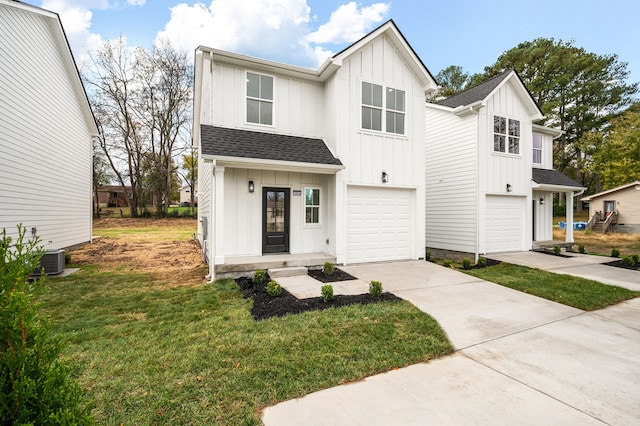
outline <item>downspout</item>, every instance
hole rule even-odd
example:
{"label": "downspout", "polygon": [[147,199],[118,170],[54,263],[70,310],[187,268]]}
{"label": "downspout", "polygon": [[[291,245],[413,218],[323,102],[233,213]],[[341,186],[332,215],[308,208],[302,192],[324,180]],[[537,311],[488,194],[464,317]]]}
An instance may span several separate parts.
{"label": "downspout", "polygon": [[476,181],[476,188],[475,195],[477,198],[475,203],[476,209],[476,247],[474,257],[475,257],[474,262],[477,263],[479,259],[480,215],[480,151],[479,128],[479,109],[485,105],[484,102],[478,104],[474,104],[469,107],[469,111],[476,115],[476,122],[475,126],[476,132],[475,139],[476,137],[476,165],[477,169],[476,172],[477,176]]}

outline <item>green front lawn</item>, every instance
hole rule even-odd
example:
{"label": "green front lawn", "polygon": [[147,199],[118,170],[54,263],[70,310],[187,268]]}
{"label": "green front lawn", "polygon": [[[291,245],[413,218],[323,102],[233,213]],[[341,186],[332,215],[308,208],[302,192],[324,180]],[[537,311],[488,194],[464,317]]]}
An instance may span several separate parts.
{"label": "green front lawn", "polygon": [[[93,414],[99,424],[259,424],[260,409],[274,403],[450,353],[453,349],[436,321],[405,301],[353,306],[294,315],[257,322],[250,315],[251,300],[243,299],[234,281],[222,280],[211,284],[173,282],[172,278],[138,273],[127,265],[111,268],[84,265],[81,271],[69,277],[49,280],[50,292],[42,298],[43,312],[55,321],[55,333],[68,343],[64,356],[77,367],[78,381],[95,403]],[[193,276],[201,277],[205,271],[200,271]]]}
{"label": "green front lawn", "polygon": [[557,274],[537,269],[505,263],[481,269],[463,270],[467,274],[508,287],[583,310],[589,311],[598,309],[640,296],[640,291],[634,291],[615,286],[607,285],[591,280],[567,275]]}

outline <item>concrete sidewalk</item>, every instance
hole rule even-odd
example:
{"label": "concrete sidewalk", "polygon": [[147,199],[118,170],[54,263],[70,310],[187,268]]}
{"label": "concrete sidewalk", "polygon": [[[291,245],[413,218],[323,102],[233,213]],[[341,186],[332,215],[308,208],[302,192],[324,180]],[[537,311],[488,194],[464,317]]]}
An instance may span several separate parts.
{"label": "concrete sidewalk", "polygon": [[382,280],[385,289],[411,302],[437,319],[458,351],[454,355],[367,378],[363,381],[325,390],[266,408],[262,414],[265,425],[312,425],[515,424],[637,424],[640,420],[640,397],[637,390],[640,378],[640,298],[598,311],[588,313],[477,279],[431,263],[417,261],[352,266],[340,268],[366,282],[372,279]]}
{"label": "concrete sidewalk", "polygon": [[604,265],[602,264],[616,260],[615,258],[574,253],[567,253],[565,258],[537,252],[514,252],[508,253],[492,254],[486,257],[496,260],[545,270],[554,273],[572,275],[597,281],[606,284],[615,285],[632,290],[640,290],[640,271],[636,271]]}

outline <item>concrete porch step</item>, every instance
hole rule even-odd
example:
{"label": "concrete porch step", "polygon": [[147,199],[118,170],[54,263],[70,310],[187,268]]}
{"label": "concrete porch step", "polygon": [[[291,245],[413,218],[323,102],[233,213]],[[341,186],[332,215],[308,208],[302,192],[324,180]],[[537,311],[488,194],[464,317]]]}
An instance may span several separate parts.
{"label": "concrete porch step", "polygon": [[294,267],[274,268],[268,269],[268,273],[271,278],[287,277],[296,276],[307,275],[308,271],[308,268],[303,266],[296,266]]}

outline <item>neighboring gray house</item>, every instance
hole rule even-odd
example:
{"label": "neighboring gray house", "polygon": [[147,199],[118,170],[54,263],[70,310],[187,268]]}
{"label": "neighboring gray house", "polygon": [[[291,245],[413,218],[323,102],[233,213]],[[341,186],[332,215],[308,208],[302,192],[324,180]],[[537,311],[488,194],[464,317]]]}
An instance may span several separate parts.
{"label": "neighboring gray house", "polygon": [[0,129],[0,229],[5,228],[10,237],[16,235],[16,225],[21,223],[27,228],[29,236],[38,235],[46,249],[62,249],[90,241],[92,234],[92,137],[99,133],[58,14],[20,2],[0,0]]}
{"label": "neighboring gray house", "polygon": [[573,243],[573,197],[585,189],[553,168],[553,139],[562,133],[533,123],[544,117],[517,73],[511,69],[461,93],[439,102],[427,104],[425,169],[426,177],[426,247],[474,254],[476,258],[483,254],[511,251],[528,251],[552,240],[553,193],[565,193],[567,201],[567,225],[566,244]]}

